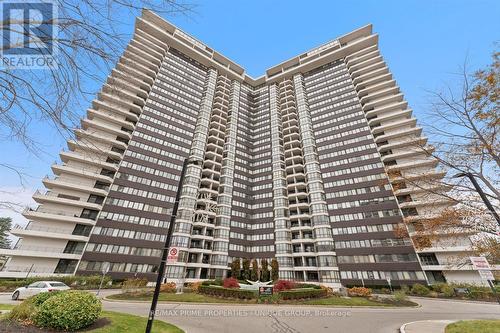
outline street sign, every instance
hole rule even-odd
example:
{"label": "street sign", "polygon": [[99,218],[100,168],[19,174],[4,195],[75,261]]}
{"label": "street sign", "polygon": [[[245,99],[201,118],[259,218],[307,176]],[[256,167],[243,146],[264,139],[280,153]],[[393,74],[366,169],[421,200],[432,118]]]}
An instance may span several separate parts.
{"label": "street sign", "polygon": [[494,281],[495,279],[493,274],[491,270],[478,270],[478,272],[482,279],[490,281]]}
{"label": "street sign", "polygon": [[171,247],[169,250],[167,258],[167,262],[170,263],[176,263],[178,260],[179,253],[178,248],[174,247]]}
{"label": "street sign", "polygon": [[273,294],[273,287],[267,286],[260,286],[259,289],[259,296],[272,296]]}
{"label": "street sign", "polygon": [[470,260],[475,270],[490,270],[491,268],[486,258],[484,257],[470,257]]}

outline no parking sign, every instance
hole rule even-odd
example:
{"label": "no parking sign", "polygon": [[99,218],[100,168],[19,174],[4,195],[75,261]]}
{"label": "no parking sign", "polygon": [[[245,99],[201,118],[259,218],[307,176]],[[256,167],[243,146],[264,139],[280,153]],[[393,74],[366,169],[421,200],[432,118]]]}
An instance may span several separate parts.
{"label": "no parking sign", "polygon": [[178,261],[178,248],[174,247],[171,247],[169,250],[167,258],[167,262],[170,263],[174,263]]}

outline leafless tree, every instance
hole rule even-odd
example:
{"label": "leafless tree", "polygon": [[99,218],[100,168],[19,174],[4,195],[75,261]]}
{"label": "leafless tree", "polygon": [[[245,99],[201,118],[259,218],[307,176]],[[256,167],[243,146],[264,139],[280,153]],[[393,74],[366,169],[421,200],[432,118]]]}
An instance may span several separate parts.
{"label": "leafless tree", "polygon": [[[0,67],[0,143],[13,140],[19,141],[32,154],[37,155],[44,149],[30,130],[33,123],[48,123],[55,128],[65,140],[72,137],[72,129],[78,127],[79,121],[95,94],[95,90],[108,74],[123,51],[130,36],[126,28],[132,25],[130,18],[140,15],[140,11],[144,8],[150,9],[163,16],[188,15],[193,11],[194,5],[177,0],[56,0],[58,14],[49,24],[57,25],[58,33],[53,36],[42,36],[41,40],[46,43],[53,42],[58,50],[57,67],[46,69],[21,69]],[[5,33],[14,32],[32,38],[26,30],[14,31],[19,27],[8,22],[1,22]],[[0,168],[5,168],[17,175],[22,183],[24,175],[18,166],[1,163]],[[128,18],[125,23],[121,18]]]}
{"label": "leafless tree", "polygon": [[429,235],[447,229],[448,233],[468,231],[484,233],[494,237],[498,235],[498,226],[467,177],[458,178],[454,177],[457,173],[470,173],[476,178],[497,211],[500,207],[500,141],[499,137],[500,125],[500,111],[498,101],[500,93],[500,68],[499,53],[495,52],[492,57],[492,63],[483,70],[469,72],[466,60],[459,73],[455,74],[454,82],[441,91],[431,91],[431,104],[425,116],[424,127],[429,135],[430,145],[422,141],[415,144],[417,149],[434,158],[439,162],[441,170],[446,172],[445,177],[411,178],[402,176],[405,182],[420,189],[430,197],[442,196],[455,204],[434,217],[425,220],[421,232],[416,234],[422,241],[422,248],[429,245]]}
{"label": "leafless tree", "polygon": [[[499,53],[494,53],[492,63],[486,69],[469,73],[466,63],[461,69],[460,73],[455,74],[454,85],[449,85],[442,91],[431,91],[431,105],[425,116],[424,126],[430,138],[430,145],[418,144],[418,148],[427,154],[437,159],[443,169],[447,171],[446,177],[439,179],[420,179],[411,183],[435,194],[444,195],[458,203],[469,205],[476,208],[482,206],[480,198],[470,194],[476,191],[466,178],[453,178],[456,173],[471,173],[481,184],[490,200],[498,208],[500,204],[500,140],[499,136],[500,126],[500,112],[498,98],[500,94],[500,68]],[[433,190],[437,182],[450,191]]]}

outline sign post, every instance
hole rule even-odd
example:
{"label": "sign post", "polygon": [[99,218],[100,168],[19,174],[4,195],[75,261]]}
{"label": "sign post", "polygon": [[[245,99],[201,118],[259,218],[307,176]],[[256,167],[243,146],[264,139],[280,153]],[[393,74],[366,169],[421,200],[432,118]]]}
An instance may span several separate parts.
{"label": "sign post", "polygon": [[110,268],[110,263],[108,262],[104,262],[102,265],[102,270],[101,268],[102,275],[99,287],[97,292],[96,295],[97,296],[99,295],[100,291],[101,290],[105,275],[109,272]]}
{"label": "sign post", "polygon": [[470,257],[470,260],[473,266],[473,269],[477,270],[481,278],[481,279],[486,280],[492,290],[492,291],[496,298],[498,303],[500,304],[500,299],[498,294],[497,294],[495,286],[493,282],[495,279],[490,267],[489,263],[485,257]]}

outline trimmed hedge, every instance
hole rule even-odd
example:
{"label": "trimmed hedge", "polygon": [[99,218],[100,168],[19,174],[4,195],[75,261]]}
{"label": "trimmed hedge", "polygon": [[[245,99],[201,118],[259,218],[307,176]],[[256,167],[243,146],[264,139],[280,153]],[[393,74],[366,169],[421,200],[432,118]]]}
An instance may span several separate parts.
{"label": "trimmed hedge", "polygon": [[257,298],[257,294],[251,290],[235,289],[224,288],[219,286],[213,286],[201,285],[198,290],[199,293],[208,295],[213,296],[230,298],[245,299],[252,299]]}
{"label": "trimmed hedge", "polygon": [[316,284],[300,283],[299,283],[295,285],[294,289],[307,288],[317,289],[321,289],[321,286]]}
{"label": "trimmed hedge", "polygon": [[279,293],[282,299],[287,300],[305,299],[308,298],[317,298],[326,297],[327,295],[327,290],[325,289],[301,288],[299,289],[298,289],[282,291]]}
{"label": "trimmed hedge", "polygon": [[[38,281],[59,281],[64,283],[69,286],[73,289],[96,289],[99,287],[102,276],[97,275],[93,276],[54,276],[46,277],[41,276],[39,277],[30,277],[26,279],[0,279],[0,292],[14,291],[17,288],[25,286]],[[107,288],[114,287],[114,285],[111,285],[112,280],[110,276],[105,276],[102,287]]]}
{"label": "trimmed hedge", "polygon": [[101,311],[101,301],[95,295],[88,292],[78,291],[66,291],[58,293],[44,301],[33,314],[32,318],[34,323],[38,327],[45,327],[60,330],[75,331],[86,327],[92,324],[99,318]]}
{"label": "trimmed hedge", "polygon": [[203,287],[204,286],[208,286],[213,285],[222,286],[223,284],[223,280],[221,279],[216,279],[214,280],[206,280],[202,282]]}

